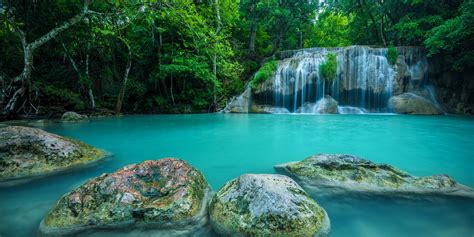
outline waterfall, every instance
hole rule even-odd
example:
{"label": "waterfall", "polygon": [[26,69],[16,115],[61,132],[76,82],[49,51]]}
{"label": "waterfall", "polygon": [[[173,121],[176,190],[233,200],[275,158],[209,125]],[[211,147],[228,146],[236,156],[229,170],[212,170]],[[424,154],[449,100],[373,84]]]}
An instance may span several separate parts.
{"label": "waterfall", "polygon": [[[334,99],[338,101],[340,105],[358,107],[371,112],[385,112],[388,100],[393,93],[393,81],[395,78],[395,71],[386,58],[387,48],[374,48],[359,46],[344,48],[319,48],[307,49],[295,52],[289,57],[281,60],[278,68],[275,74],[272,87],[273,97],[271,104],[276,107],[283,107],[293,112],[297,111],[299,107],[308,102],[315,103],[326,94],[325,88],[327,88],[326,83],[331,83],[331,94]],[[335,54],[337,59],[337,68],[336,79],[331,82],[325,81],[321,76],[319,69],[329,53]]]}
{"label": "waterfall", "polygon": [[[329,111],[342,114],[351,113],[381,113],[392,112],[393,108],[389,107],[389,98],[411,91],[427,91],[427,97],[436,104],[436,100],[428,79],[428,63],[423,49],[419,47],[397,47],[398,57],[394,64],[389,63],[387,56],[388,49],[365,46],[351,46],[336,48],[313,48],[279,52],[275,56],[278,60],[278,67],[271,77],[254,89],[247,88],[245,92],[233,102],[232,108],[236,111],[250,112],[267,111],[288,111],[292,113],[325,113]],[[327,59],[330,53],[336,55],[337,66],[335,80],[327,81],[321,76],[320,67]],[[331,108],[325,108],[327,103],[321,103],[322,98],[330,102]],[[338,109],[334,111],[334,103]]]}

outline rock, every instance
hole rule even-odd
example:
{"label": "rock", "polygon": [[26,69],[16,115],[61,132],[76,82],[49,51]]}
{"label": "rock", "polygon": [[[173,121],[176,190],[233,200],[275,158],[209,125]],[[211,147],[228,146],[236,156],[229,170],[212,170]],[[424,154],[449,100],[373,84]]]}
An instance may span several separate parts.
{"label": "rock", "polygon": [[251,89],[252,88],[248,87],[247,88],[241,95],[237,97],[233,97],[230,102],[223,111],[229,113],[248,113],[251,99]]}
{"label": "rock", "polygon": [[341,114],[363,114],[368,113],[363,108],[348,106],[338,106],[338,113]]}
{"label": "rock", "polygon": [[324,97],[319,100],[315,103],[306,103],[299,108],[298,107],[297,113],[306,113],[327,114],[337,114],[338,112],[338,102],[328,95],[325,95]]}
{"label": "rock", "polygon": [[24,127],[20,126],[8,126],[0,128],[0,186],[9,185],[25,182],[36,177],[45,176],[64,171],[68,169],[85,165],[98,160],[106,156],[106,152],[95,148],[82,142],[72,139],[49,133],[37,128]]}
{"label": "rock", "polygon": [[347,193],[358,193],[384,195],[413,196],[414,195],[445,195],[469,197],[474,198],[474,194],[473,190],[463,185],[457,183],[447,175],[436,175],[424,177],[415,177],[387,164],[376,164],[370,161],[352,155],[336,154],[319,154],[310,157],[299,162],[292,162],[275,166],[276,172],[288,175],[293,178],[310,193],[316,195]]}
{"label": "rock", "polygon": [[207,202],[210,190],[207,182],[201,173],[184,161],[172,158],[146,161],[126,166],[113,173],[105,174],[90,180],[81,186],[62,196],[41,222],[39,232],[44,236],[70,235],[87,230],[96,231],[123,229],[132,230],[142,229],[147,230],[168,230],[172,233],[187,233],[196,231],[207,223]]}
{"label": "rock", "polygon": [[71,122],[86,120],[88,120],[88,116],[86,115],[81,115],[75,112],[69,111],[64,113],[61,118],[62,121]]}
{"label": "rock", "polygon": [[396,96],[392,96],[389,100],[389,106],[395,113],[406,114],[420,114],[431,115],[440,114],[443,112],[437,108],[429,99],[427,99],[420,94],[415,92],[409,92]]}
{"label": "rock", "polygon": [[279,107],[275,107],[266,105],[254,105],[256,104],[252,105],[251,110],[250,112],[255,113],[269,113],[273,114],[284,113],[289,113],[288,109]]}
{"label": "rock", "polygon": [[325,236],[329,233],[330,225],[329,219],[326,212],[312,199],[308,195],[298,184],[289,177],[281,175],[259,174],[246,174],[226,183],[217,193],[213,198],[209,206],[211,223],[215,231],[222,235],[235,236]]}

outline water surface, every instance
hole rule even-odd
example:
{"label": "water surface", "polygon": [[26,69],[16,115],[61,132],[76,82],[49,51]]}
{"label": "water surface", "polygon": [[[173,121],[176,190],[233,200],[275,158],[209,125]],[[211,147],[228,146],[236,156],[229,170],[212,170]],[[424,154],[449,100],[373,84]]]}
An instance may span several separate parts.
{"label": "water surface", "polygon": [[[35,236],[39,222],[60,196],[95,176],[105,172],[112,172],[125,165],[151,159],[166,157],[176,157],[186,160],[202,171],[213,188],[218,189],[227,181],[245,173],[274,173],[273,165],[289,161],[300,160],[316,153],[347,153],[360,156],[374,161],[391,164],[417,176],[437,174],[447,174],[463,184],[474,187],[474,117],[446,116],[359,115],[274,115],[240,114],[203,114],[193,115],[127,116],[119,118],[107,118],[78,123],[50,123],[43,128],[48,131],[82,140],[92,145],[112,152],[114,156],[95,167],[39,180],[15,187],[0,189],[0,236]],[[438,198],[434,200],[408,200],[377,198],[315,198],[327,210],[332,222],[332,236],[474,236],[474,204],[472,200]]]}

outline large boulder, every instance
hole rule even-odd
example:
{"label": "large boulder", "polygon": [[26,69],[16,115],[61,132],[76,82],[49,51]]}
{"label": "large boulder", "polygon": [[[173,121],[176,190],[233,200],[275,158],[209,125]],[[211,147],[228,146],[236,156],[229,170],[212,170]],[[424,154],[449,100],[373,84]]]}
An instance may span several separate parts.
{"label": "large boulder", "polygon": [[0,185],[9,185],[24,182],[36,177],[54,174],[72,168],[85,165],[98,160],[106,156],[106,152],[76,140],[49,133],[37,128],[17,126],[0,127]]}
{"label": "large boulder", "polygon": [[325,236],[329,233],[330,225],[329,219],[326,212],[312,199],[308,195],[298,184],[289,177],[281,175],[259,174],[246,174],[226,183],[217,193],[213,198],[210,204],[210,215],[211,223],[215,231],[222,235],[233,236]]}
{"label": "large boulder", "polygon": [[207,222],[207,202],[210,190],[207,182],[201,173],[184,161],[172,158],[146,161],[139,164],[134,164],[126,166],[113,173],[105,174],[90,180],[81,186],[62,196],[42,221],[39,229],[41,235],[46,236],[69,235],[87,230],[92,231],[100,231],[121,229],[134,230],[169,230],[168,234],[160,233],[167,236],[171,233],[191,233],[203,227]]}
{"label": "large boulder", "polygon": [[458,183],[446,175],[437,175],[422,177],[415,177],[387,164],[377,164],[370,161],[352,155],[336,154],[318,154],[305,159],[299,162],[292,162],[274,166],[277,172],[291,176],[310,193],[316,195],[350,193],[405,196],[422,195],[447,195],[469,197],[474,197],[474,193],[472,189]]}
{"label": "large boulder", "polygon": [[82,115],[75,112],[69,111],[70,112],[66,112],[62,115],[61,120],[67,122],[74,122],[79,121],[88,120],[88,116],[86,115]]}
{"label": "large boulder", "polygon": [[307,103],[303,104],[299,109],[298,107],[297,113],[305,113],[326,114],[337,114],[338,112],[338,102],[328,95],[325,95],[324,97],[319,100],[315,103]]}
{"label": "large boulder", "polygon": [[422,114],[429,115],[440,114],[443,112],[435,106],[431,101],[420,94],[415,92],[407,92],[396,96],[392,96],[389,100],[389,106],[395,113],[406,114]]}

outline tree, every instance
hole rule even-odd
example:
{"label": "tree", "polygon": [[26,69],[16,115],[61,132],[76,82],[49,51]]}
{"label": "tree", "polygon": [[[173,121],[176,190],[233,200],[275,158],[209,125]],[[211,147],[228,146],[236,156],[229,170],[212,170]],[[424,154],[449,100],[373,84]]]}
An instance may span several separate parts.
{"label": "tree", "polygon": [[424,43],[430,56],[442,54],[446,57],[448,57],[448,61],[453,62],[453,68],[456,70],[461,70],[467,67],[474,67],[474,48],[473,44],[474,40],[474,1],[470,0],[465,2],[460,6],[459,15],[446,21],[440,25],[431,29]]}
{"label": "tree", "polygon": [[342,13],[329,11],[325,11],[319,15],[317,20],[313,27],[311,33],[312,37],[308,37],[305,41],[305,47],[341,47],[351,45],[350,28],[349,24],[350,24],[352,16],[346,16]]}
{"label": "tree", "polygon": [[32,91],[30,78],[33,67],[33,56],[36,49],[37,49],[55,37],[62,32],[81,21],[89,13],[89,0],[85,0],[82,8],[80,12],[71,18],[30,43],[27,42],[27,36],[17,23],[14,12],[15,8],[11,6],[7,6],[7,8],[4,12],[7,21],[13,31],[17,34],[21,41],[23,49],[24,66],[21,74],[17,76],[12,80],[12,84],[6,90],[6,96],[8,101],[4,109],[4,113],[8,114],[15,113],[17,109],[17,104],[18,102],[22,103],[21,109],[25,107],[37,109],[33,104],[31,95]]}

